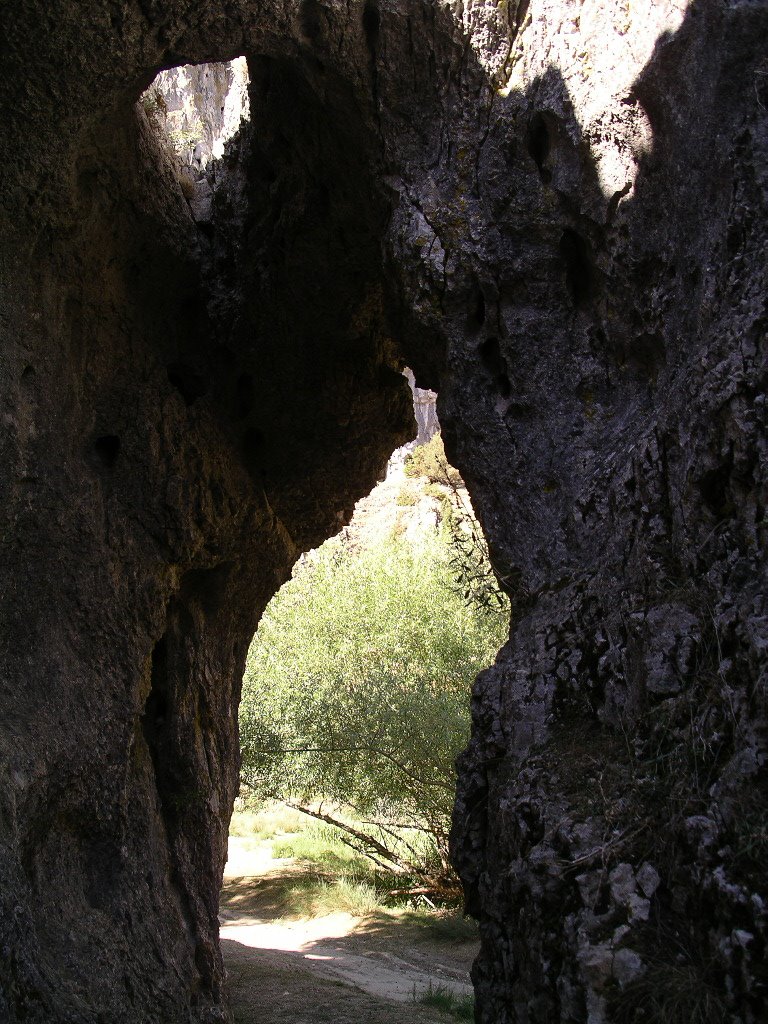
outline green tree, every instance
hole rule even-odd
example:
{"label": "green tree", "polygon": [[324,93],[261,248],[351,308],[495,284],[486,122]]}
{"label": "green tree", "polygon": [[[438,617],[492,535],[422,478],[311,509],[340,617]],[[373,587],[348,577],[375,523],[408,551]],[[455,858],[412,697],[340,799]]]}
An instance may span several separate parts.
{"label": "green tree", "polygon": [[388,537],[367,548],[351,550],[338,538],[305,557],[266,611],[248,656],[240,718],[244,782],[262,798],[277,798],[345,829],[345,840],[388,869],[422,875],[438,886],[449,878],[447,839],[455,780],[453,761],[468,739],[470,686],[476,674],[490,662],[504,638],[508,617],[501,609],[493,615],[462,600],[453,577],[451,545],[445,531],[433,532],[416,547],[403,538]]}

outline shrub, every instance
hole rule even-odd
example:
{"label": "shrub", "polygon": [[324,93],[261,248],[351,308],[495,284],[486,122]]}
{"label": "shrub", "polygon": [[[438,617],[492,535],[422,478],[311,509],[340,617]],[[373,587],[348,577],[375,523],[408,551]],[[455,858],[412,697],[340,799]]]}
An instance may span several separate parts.
{"label": "shrub", "polygon": [[418,446],[406,457],[404,468],[406,475],[412,477],[425,477],[434,483],[441,483],[451,487],[463,487],[463,481],[458,471],[448,463],[441,434],[437,432],[426,444]]}
{"label": "shrub", "polygon": [[[354,552],[337,539],[305,558],[268,608],[249,652],[240,716],[244,782],[263,798],[277,798],[343,830],[344,840],[384,868],[437,881],[452,878],[447,847],[455,781],[453,760],[469,739],[469,690],[475,675],[491,661],[506,633],[507,615],[480,614],[457,594],[450,564],[451,553],[444,534],[433,533],[416,551],[403,539],[390,538]],[[355,815],[355,824],[338,812],[340,807]],[[331,801],[332,808],[317,808],[317,800]]]}
{"label": "shrub", "polygon": [[411,487],[403,487],[398,493],[396,500],[396,504],[400,507],[412,507],[419,503],[419,494]]}

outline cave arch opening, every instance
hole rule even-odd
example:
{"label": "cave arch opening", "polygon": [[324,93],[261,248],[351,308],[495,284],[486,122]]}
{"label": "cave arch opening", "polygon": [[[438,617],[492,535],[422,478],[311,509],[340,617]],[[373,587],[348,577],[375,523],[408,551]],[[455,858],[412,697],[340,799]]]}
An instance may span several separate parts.
{"label": "cave arch opening", "polygon": [[[91,49],[60,120],[50,159],[37,153],[39,177],[59,158],[53,193],[43,187],[28,206],[41,222],[20,250],[30,261],[20,294],[36,294],[34,370],[23,378],[48,427],[21,455],[40,459],[44,444],[62,455],[53,501],[62,511],[46,538],[62,555],[47,583],[35,581],[41,614],[21,631],[34,644],[45,631],[58,637],[40,653],[58,723],[28,739],[29,759],[56,769],[29,790],[23,773],[18,893],[24,917],[11,943],[32,973],[12,965],[11,980],[46,1020],[63,1019],[86,1001],[101,1017],[122,1018],[126,1006],[144,1019],[219,1019],[224,977],[218,941],[218,894],[226,847],[226,818],[237,793],[239,757],[235,713],[246,650],[259,614],[298,556],[337,530],[412,428],[411,400],[400,371],[411,354],[421,379],[435,383],[445,362],[439,298],[446,254],[415,193],[422,162],[434,161],[441,92],[436,67],[448,70],[463,51],[449,13],[432,12],[388,36],[414,70],[405,95],[382,101],[388,82],[378,58],[387,36],[374,4],[364,12],[306,4],[298,26],[254,27],[168,24],[149,39],[144,24],[117,60],[111,34],[99,42],[95,18],[76,45]],[[241,132],[228,154],[195,169],[190,196],[138,98],[160,68],[231,56],[248,53],[259,131]],[[346,51],[328,45],[330,22],[347,17],[331,41],[352,40]],[[37,691],[29,689],[25,722],[38,722]],[[413,58],[413,37],[430,52],[424,61]],[[70,975],[69,960],[100,968]],[[418,157],[406,172],[403,145]]]}
{"label": "cave arch opening", "polygon": [[250,81],[247,58],[241,55],[225,62],[180,65],[161,71],[141,94],[139,101],[158,138],[176,165],[182,190],[188,200],[195,199],[195,185],[202,180],[209,163],[222,159],[227,144],[251,118],[248,91]]}
{"label": "cave arch opening", "polygon": [[[184,315],[184,330],[170,333],[163,346],[165,381],[180,432],[213,411],[222,426],[222,464],[201,466],[213,520],[224,515],[235,475],[251,506],[239,526],[256,563],[246,572],[238,559],[224,558],[215,548],[181,571],[166,602],[165,621],[152,654],[141,734],[150,755],[159,815],[172,851],[174,897],[187,921],[196,919],[200,910],[194,893],[207,888],[206,925],[196,925],[195,962],[201,1000],[218,991],[218,948],[205,937],[216,933],[211,881],[223,865],[227,811],[237,793],[237,739],[233,720],[246,644],[244,622],[257,615],[288,573],[295,558],[340,527],[358,496],[373,484],[387,455],[409,435],[413,415],[401,375],[407,322],[400,288],[382,256],[382,241],[392,215],[391,187],[385,184],[375,123],[348,82],[313,61],[266,54],[249,57],[251,123],[217,156],[208,130],[202,151],[181,119],[167,123],[178,108],[177,84],[180,76],[203,84],[217,75],[206,65],[167,71],[145,91],[141,105],[154,141],[161,127],[173,169],[163,180],[191,213],[193,254],[189,293],[197,289],[194,316]],[[217,803],[221,820],[213,824],[217,849],[212,878],[201,879],[199,841],[210,842],[211,824],[199,804],[203,794]],[[377,27],[369,9],[365,36],[375,50]],[[234,675],[222,695],[213,665]],[[182,439],[183,463],[196,455]],[[230,606],[237,604],[238,620],[233,628]],[[161,298],[173,315],[173,296]]]}
{"label": "cave arch opening", "polygon": [[[248,655],[240,712],[241,788],[232,825],[220,907],[223,960],[238,970],[232,998],[236,1007],[248,1000],[243,971],[250,945],[273,949],[282,941],[272,924],[273,906],[279,904],[304,958],[324,960],[318,980],[343,978],[368,994],[427,1002],[435,989],[462,1014],[471,1010],[470,961],[477,951],[475,925],[460,914],[460,883],[450,864],[449,837],[456,782],[454,762],[469,740],[471,687],[477,674],[491,663],[508,632],[509,608],[493,577],[481,528],[474,517],[464,483],[446,461],[434,409],[434,394],[413,387],[419,433],[417,440],[392,454],[385,478],[357,504],[350,523],[335,537],[300,558],[290,579],[266,607]],[[411,960],[409,921],[418,921],[426,934],[439,933],[461,945],[461,953],[448,965],[438,946],[421,946],[418,971]],[[355,977],[349,977],[349,961],[362,942],[371,962]],[[336,929],[339,913],[346,923],[331,947],[323,944],[324,928]],[[302,970],[284,987],[301,992]],[[381,956],[393,962],[389,969],[369,966]],[[380,924],[371,932],[372,914]]]}
{"label": "cave arch opening", "polygon": [[[455,760],[469,739],[469,695],[475,676],[493,659],[507,634],[509,605],[491,565],[486,542],[460,475],[447,461],[435,409],[435,393],[418,388],[408,370],[418,427],[417,438],[393,452],[383,476],[370,493],[358,501],[348,525],[318,548],[300,556],[290,579],[268,604],[248,654],[241,711],[242,793],[295,804],[311,818],[316,802],[326,800],[361,817],[389,818],[390,829],[410,817],[427,842],[420,866],[409,869],[440,892],[455,891],[457,882],[450,869],[448,843]],[[405,862],[388,845],[384,820],[374,839],[358,853],[375,852],[378,866],[402,874]]]}

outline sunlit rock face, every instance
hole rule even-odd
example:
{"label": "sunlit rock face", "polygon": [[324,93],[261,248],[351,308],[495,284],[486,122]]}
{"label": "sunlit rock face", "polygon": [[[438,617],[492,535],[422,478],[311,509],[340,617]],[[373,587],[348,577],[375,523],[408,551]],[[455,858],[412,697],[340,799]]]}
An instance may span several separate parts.
{"label": "sunlit rock face", "polygon": [[408,380],[412,395],[417,431],[413,444],[418,446],[427,443],[440,429],[436,408],[437,396],[435,392],[429,389],[419,388],[415,382],[415,377],[410,368],[406,367],[404,372]]}
{"label": "sunlit rock face", "polygon": [[248,87],[249,81],[246,58],[240,57],[230,62],[181,66],[161,72],[140,98],[140,102],[167,148],[176,155],[180,167],[196,172],[204,170],[212,159],[221,159],[225,145],[240,129],[242,121],[249,119]]}
{"label": "sunlit rock face", "polygon": [[[343,5],[154,0],[48,4],[27,0],[4,13],[0,213],[2,654],[0,738],[0,1020],[39,1022],[210,1022],[226,1015],[216,916],[227,820],[237,787],[236,707],[245,652],[260,612],[300,552],[340,528],[396,446],[415,434],[404,365],[437,392],[446,451],[462,472],[515,606],[510,642],[475,687],[473,740],[461,763],[453,851],[484,940],[475,972],[479,1019],[490,1024],[651,1020],[705,997],[720,1019],[757,1024],[765,1007],[766,650],[765,528],[766,208],[768,129],[767,4],[757,2],[427,4],[413,0]],[[161,70],[243,57],[248,60],[250,119],[228,143],[179,165],[140,99]],[[197,91],[222,100],[216,80]]]}

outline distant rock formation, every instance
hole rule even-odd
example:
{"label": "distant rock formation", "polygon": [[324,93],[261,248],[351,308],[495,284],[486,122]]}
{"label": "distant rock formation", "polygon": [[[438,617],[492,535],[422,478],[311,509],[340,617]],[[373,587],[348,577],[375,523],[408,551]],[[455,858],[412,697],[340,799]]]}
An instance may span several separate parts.
{"label": "distant rock formation", "polygon": [[161,72],[142,96],[142,103],[152,115],[182,165],[198,173],[203,172],[212,159],[221,159],[225,143],[240,130],[241,122],[249,118],[248,87],[249,78],[246,59],[241,57],[229,62],[182,66]]}
{"label": "distant rock formation", "polygon": [[427,443],[440,429],[437,413],[437,393],[428,389],[423,389],[416,386],[415,377],[409,367],[403,371],[407,379],[412,392],[414,412],[418,430],[417,436],[413,442],[414,447]]}

